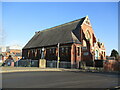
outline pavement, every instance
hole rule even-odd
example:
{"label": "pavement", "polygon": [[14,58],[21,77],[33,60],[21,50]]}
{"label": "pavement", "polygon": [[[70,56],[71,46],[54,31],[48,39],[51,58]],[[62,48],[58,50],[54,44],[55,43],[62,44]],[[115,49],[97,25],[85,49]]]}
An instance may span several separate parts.
{"label": "pavement", "polygon": [[[77,69],[70,69],[58,68],[59,69],[55,68],[45,68],[31,67],[1,67],[1,72],[0,73],[4,73],[17,72],[21,72],[34,71],[81,71],[81,70]],[[83,71],[84,71],[83,69],[82,72]]]}
{"label": "pavement", "polygon": [[112,72],[108,71],[110,72],[101,70],[89,69],[73,69],[59,68],[46,68],[32,67],[0,67],[1,70],[0,73],[6,73],[19,72],[24,72],[37,71],[69,71],[73,72],[71,71],[80,72],[90,72],[103,73],[111,73],[118,74],[119,72],[114,71],[116,72]]}

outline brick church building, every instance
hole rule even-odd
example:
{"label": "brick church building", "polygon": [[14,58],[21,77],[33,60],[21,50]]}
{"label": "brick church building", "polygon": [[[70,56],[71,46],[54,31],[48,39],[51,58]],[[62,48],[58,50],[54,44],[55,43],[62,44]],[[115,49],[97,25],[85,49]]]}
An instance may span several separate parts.
{"label": "brick church building", "polygon": [[42,31],[35,32],[35,34],[30,41],[26,44],[22,50],[22,58],[23,56],[25,60],[26,59],[39,60],[41,57],[42,48],[44,47],[45,48],[44,55],[45,53],[45,58],[47,61],[56,60],[57,60],[58,50],[58,46],[57,48],[58,43],[60,44],[59,49],[60,61],[64,61],[71,62],[71,65],[76,63],[77,64],[81,61],[85,61],[92,60],[90,61],[97,60],[105,60],[106,58],[106,54],[104,44],[98,41],[93,30],[89,19],[88,16],[87,16],[80,19],[73,21],[57,26],[47,29],[46,29]]}

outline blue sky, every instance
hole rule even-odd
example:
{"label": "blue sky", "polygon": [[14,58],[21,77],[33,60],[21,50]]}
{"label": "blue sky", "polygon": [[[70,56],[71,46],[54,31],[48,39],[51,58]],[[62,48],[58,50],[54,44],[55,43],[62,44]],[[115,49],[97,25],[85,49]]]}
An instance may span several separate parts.
{"label": "blue sky", "polygon": [[18,44],[22,46],[24,46],[32,37],[35,33],[35,32],[58,25],[74,20],[79,19],[87,15],[88,15],[95,33],[96,37],[99,38],[100,41],[104,43],[107,51],[107,55],[109,55],[112,49],[118,49],[118,3],[116,2],[72,2],[3,2],[2,10],[3,20],[4,40],[4,45],[7,45]]}

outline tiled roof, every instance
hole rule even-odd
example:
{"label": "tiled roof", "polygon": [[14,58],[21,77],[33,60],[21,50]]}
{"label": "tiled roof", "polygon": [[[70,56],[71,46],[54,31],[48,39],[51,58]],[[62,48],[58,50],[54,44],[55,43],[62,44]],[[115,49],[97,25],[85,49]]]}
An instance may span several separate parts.
{"label": "tiled roof", "polygon": [[83,22],[85,18],[85,17],[80,19],[67,23],[54,27],[41,31],[37,32],[36,33],[31,40],[27,43],[23,49],[32,48],[38,47],[42,47],[52,45],[56,45],[58,43],[80,43],[80,26]]}

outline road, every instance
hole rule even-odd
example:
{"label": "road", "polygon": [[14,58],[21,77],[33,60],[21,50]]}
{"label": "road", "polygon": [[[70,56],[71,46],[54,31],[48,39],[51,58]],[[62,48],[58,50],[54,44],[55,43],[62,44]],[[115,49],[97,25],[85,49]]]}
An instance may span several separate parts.
{"label": "road", "polygon": [[67,71],[59,72],[46,72],[43,71],[39,72],[23,72],[7,73],[3,73],[2,76],[3,82],[2,80],[3,84],[2,83],[3,87],[4,88],[109,88],[114,87],[118,85],[118,75],[110,74],[97,73],[87,72],[65,72]]}

